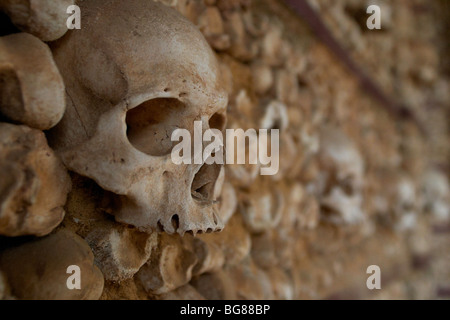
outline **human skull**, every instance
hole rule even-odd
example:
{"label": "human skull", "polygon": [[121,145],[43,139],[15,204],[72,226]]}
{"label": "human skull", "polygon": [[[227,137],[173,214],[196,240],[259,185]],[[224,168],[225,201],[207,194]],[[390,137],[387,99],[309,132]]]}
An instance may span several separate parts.
{"label": "human skull", "polygon": [[396,170],[376,170],[377,182],[374,178],[370,179],[371,186],[369,188],[374,196],[369,199],[371,201],[370,208],[377,216],[377,220],[386,226],[398,231],[405,231],[410,230],[416,227],[420,209],[421,200],[415,183],[412,177],[405,172],[397,168]]}
{"label": "human skull", "polygon": [[393,220],[394,228],[400,231],[410,230],[416,227],[417,223],[418,214],[418,210],[420,206],[419,202],[418,195],[414,181],[410,177],[405,174],[400,174],[402,175],[398,175],[396,184],[394,186],[393,194],[395,197],[394,201],[393,216]]}
{"label": "human skull", "polygon": [[118,221],[136,226],[142,231],[165,231],[169,233],[206,232],[219,230],[224,227],[216,212],[213,196],[215,183],[222,167],[217,164],[205,164],[177,165],[171,161],[171,133],[179,127],[194,132],[194,121],[202,121],[202,131],[212,128],[223,130],[226,122],[227,97],[219,77],[218,64],[213,52],[199,31],[175,10],[160,3],[143,0],[119,1],[90,0],[80,2],[83,25],[80,30],[70,31],[51,47],[66,84],[68,108],[64,118],[52,134],[52,143],[69,169],[95,180],[101,187],[117,195],[117,207],[113,213]]}
{"label": "human skull", "polygon": [[447,221],[450,217],[450,185],[446,175],[442,172],[436,169],[428,169],[424,175],[422,184],[423,182],[424,203],[425,209],[428,209],[433,215],[437,221]]}
{"label": "human skull", "polygon": [[364,163],[360,153],[356,147],[348,137],[341,131],[332,127],[323,127],[320,133],[320,140],[319,161],[323,174],[319,182],[319,187],[320,201],[324,218],[334,223],[352,224],[362,221],[364,217],[364,213],[362,207],[362,194],[364,167]]}

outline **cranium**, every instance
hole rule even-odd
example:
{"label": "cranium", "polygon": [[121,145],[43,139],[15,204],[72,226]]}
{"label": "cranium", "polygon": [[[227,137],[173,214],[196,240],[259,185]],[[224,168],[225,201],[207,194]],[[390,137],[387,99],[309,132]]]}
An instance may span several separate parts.
{"label": "cranium", "polygon": [[114,215],[118,221],[136,226],[142,231],[156,230],[183,234],[188,231],[195,233],[219,230],[224,226],[216,213],[213,204],[214,187],[222,166],[205,164],[177,165],[171,161],[172,140],[171,135],[176,128],[183,128],[193,132],[194,121],[202,121],[204,130],[210,128],[225,129],[227,96],[219,79],[218,64],[213,52],[199,31],[192,24],[173,9],[157,2],[141,0],[123,1],[106,1],[94,0],[80,2],[83,25],[83,29],[70,32],[53,46],[54,56],[66,83],[68,109],[61,123],[53,133],[53,145],[59,150],[64,162],[71,170],[95,180],[101,187],[118,195]]}
{"label": "cranium", "polygon": [[58,1],[46,0],[0,0],[0,10],[5,12],[16,26],[24,32],[31,34],[44,41],[53,41],[64,35],[67,31],[66,21],[68,17],[67,11],[68,7],[74,4],[75,0],[62,0]]}
{"label": "cranium", "polygon": [[48,46],[37,38],[27,33],[17,33],[0,38],[0,114],[10,121],[25,124],[30,127],[42,130],[48,130],[57,124],[61,119],[65,110],[64,82],[54,62]]}
{"label": "cranium", "polygon": [[[66,229],[60,229],[55,233],[37,240],[24,243],[4,250],[0,256],[0,268],[5,274],[12,292],[17,298],[28,300],[98,300],[102,294],[104,285],[103,275],[94,263],[94,256],[89,246],[83,239],[73,232]],[[81,277],[81,289],[72,290],[67,286],[68,266],[78,266]]]}
{"label": "cranium", "polygon": [[222,270],[217,270],[219,271],[205,273],[192,279],[191,284],[201,295],[207,299],[212,300],[237,300],[236,291],[236,285],[230,278],[226,272]]}
{"label": "cranium", "polygon": [[362,194],[364,167],[364,163],[361,155],[358,150],[349,138],[341,131],[332,127],[325,127],[321,129],[320,138],[320,144],[319,157],[320,165],[324,174],[320,182],[319,191],[321,198],[321,206],[325,214],[325,218],[334,223],[341,223],[350,224],[358,222],[364,218],[364,214],[362,208]]}
{"label": "cranium", "polygon": [[266,300],[274,299],[272,285],[270,279],[266,273],[254,263],[250,257],[245,259],[238,265],[224,269],[230,282],[234,283],[237,296],[238,299],[247,300],[267,299]]}

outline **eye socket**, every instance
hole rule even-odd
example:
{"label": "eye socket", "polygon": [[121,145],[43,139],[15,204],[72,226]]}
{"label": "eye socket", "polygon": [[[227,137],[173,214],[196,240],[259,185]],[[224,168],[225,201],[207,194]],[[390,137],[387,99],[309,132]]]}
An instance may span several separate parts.
{"label": "eye socket", "polygon": [[222,114],[218,113],[214,113],[209,120],[209,127],[212,129],[217,129],[221,131],[222,131],[225,129],[226,121],[226,117]]}
{"label": "eye socket", "polygon": [[353,195],[355,190],[354,189],[351,177],[346,177],[348,178],[344,179],[339,183],[342,189],[347,196],[351,196]]}
{"label": "eye socket", "polygon": [[176,143],[171,141],[171,136],[173,131],[178,128],[189,128],[187,117],[183,116],[186,111],[186,107],[184,103],[174,98],[156,98],[145,102],[127,112],[126,118],[127,130],[127,136],[131,144],[140,151],[152,156],[163,156],[169,154]]}

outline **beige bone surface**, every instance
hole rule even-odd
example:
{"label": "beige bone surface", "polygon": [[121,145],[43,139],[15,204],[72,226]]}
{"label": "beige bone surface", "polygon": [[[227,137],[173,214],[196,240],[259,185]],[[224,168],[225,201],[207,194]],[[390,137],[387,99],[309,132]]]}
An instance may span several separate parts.
{"label": "beige bone surface", "polygon": [[[223,224],[218,214],[213,192],[222,165],[199,163],[177,165],[171,159],[171,149],[176,143],[171,142],[171,135],[176,128],[183,128],[193,133],[194,121],[202,121],[202,132],[212,127],[223,131],[225,125],[227,97],[224,91],[216,57],[202,35],[194,25],[173,9],[157,2],[135,0],[123,2],[94,0],[79,3],[84,14],[84,28],[69,33],[51,47],[66,84],[69,103],[64,118],[51,134],[53,145],[60,151],[64,162],[71,170],[95,180],[103,188],[118,195],[119,209],[112,212],[118,221],[135,226],[144,232],[163,231],[168,233],[209,232],[222,230]],[[109,36],[105,36],[105,30],[109,30]]]}
{"label": "beige bone surface", "polygon": [[56,1],[50,0],[0,0],[0,10],[1,10],[8,14],[12,22],[23,31],[34,35],[44,41],[53,41],[63,36],[67,30],[66,22],[70,15],[67,12],[68,7],[74,4],[74,0],[60,0]]}
{"label": "beige bone surface", "polygon": [[323,176],[321,195],[321,202],[323,218],[333,223],[340,224],[353,224],[361,222],[365,217],[364,211],[362,207],[363,196],[362,189],[364,182],[364,161],[359,150],[351,139],[342,131],[332,126],[326,126],[321,129],[320,136],[320,141],[319,160]]}
{"label": "beige bone surface", "polygon": [[[99,298],[103,290],[103,276],[99,270],[94,264],[94,257],[89,247],[85,241],[74,233],[66,230],[61,230],[54,234],[36,241],[26,243],[6,250],[0,254],[0,265],[6,276],[11,287],[12,293],[20,299],[43,300],[61,299],[65,300],[80,299],[94,300]],[[80,267],[81,285],[81,290],[70,290],[67,286],[67,280],[72,275],[67,273],[67,268],[72,265]]]}
{"label": "beige bone surface", "polygon": [[120,227],[106,229],[108,228],[94,229],[86,238],[94,253],[96,262],[107,280],[120,282],[133,277],[150,257],[152,250],[157,245],[157,233],[151,234],[141,233],[136,230]]}
{"label": "beige bone surface", "polygon": [[43,130],[49,129],[58,123],[61,119],[65,110],[65,97],[63,80],[53,60],[52,54],[47,45],[37,38],[29,34],[21,33],[0,37],[0,113],[10,120]]}
{"label": "beige bone surface", "polygon": [[23,126],[18,126],[0,122],[0,195],[0,234],[10,236],[33,235],[42,236],[51,232],[62,220],[64,216],[64,206],[71,184],[68,174],[60,160],[48,146],[44,134],[40,131]]}
{"label": "beige bone surface", "polygon": [[142,267],[137,274],[137,278],[147,292],[159,295],[164,294],[183,286],[191,280],[192,276],[193,270],[198,261],[196,256],[192,249],[191,242],[187,235],[183,238],[177,235],[172,236],[162,233],[158,240],[158,244],[150,258]]}

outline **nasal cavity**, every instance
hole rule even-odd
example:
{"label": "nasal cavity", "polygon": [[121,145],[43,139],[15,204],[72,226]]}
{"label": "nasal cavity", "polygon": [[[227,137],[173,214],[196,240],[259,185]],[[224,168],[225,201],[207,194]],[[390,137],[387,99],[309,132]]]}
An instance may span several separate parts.
{"label": "nasal cavity", "polygon": [[172,216],[171,221],[172,226],[174,230],[175,233],[178,229],[180,225],[179,216],[176,214]]}
{"label": "nasal cavity", "polygon": [[142,152],[152,156],[163,156],[170,153],[175,142],[171,142],[171,136],[173,131],[178,128],[185,128],[189,126],[188,121],[183,114],[187,111],[185,105],[177,99],[173,98],[156,98],[145,102],[130,110],[126,115],[127,133],[128,141],[137,149]]}
{"label": "nasal cavity", "polygon": [[220,172],[222,165],[217,164],[213,164],[209,165],[208,164],[204,164],[197,173],[194,177],[191,187],[191,194],[193,199],[199,202],[207,204],[211,204],[213,202],[214,192],[214,188]]}

